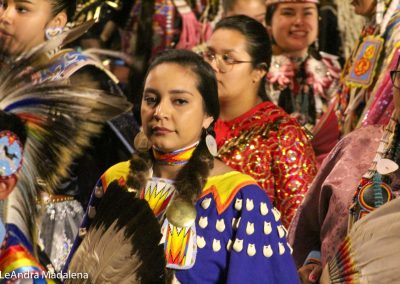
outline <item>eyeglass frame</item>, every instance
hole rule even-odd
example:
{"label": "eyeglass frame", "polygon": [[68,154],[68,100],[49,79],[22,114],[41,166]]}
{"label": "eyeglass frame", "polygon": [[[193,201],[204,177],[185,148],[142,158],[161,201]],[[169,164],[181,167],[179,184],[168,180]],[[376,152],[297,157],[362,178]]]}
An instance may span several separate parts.
{"label": "eyeglass frame", "polygon": [[400,85],[398,86],[396,86],[394,77],[395,77],[398,72],[400,75],[400,70],[391,70],[390,73],[390,77],[393,87],[396,87],[394,88],[400,89]]}
{"label": "eyeglass frame", "polygon": [[[233,68],[234,65],[245,63],[253,63],[253,61],[251,60],[237,60],[232,58],[233,62],[227,64],[227,66],[231,66],[229,71],[222,71],[218,62],[219,61],[218,56],[222,57],[223,56],[227,54],[225,54],[221,55],[214,52],[213,53],[213,57],[215,57],[211,60],[208,59],[206,55],[207,54],[211,52],[208,50],[201,52],[201,56],[202,56],[204,60],[210,64],[214,61],[216,62],[216,66],[219,72],[225,73],[230,72]],[[225,64],[224,62],[223,64]]]}

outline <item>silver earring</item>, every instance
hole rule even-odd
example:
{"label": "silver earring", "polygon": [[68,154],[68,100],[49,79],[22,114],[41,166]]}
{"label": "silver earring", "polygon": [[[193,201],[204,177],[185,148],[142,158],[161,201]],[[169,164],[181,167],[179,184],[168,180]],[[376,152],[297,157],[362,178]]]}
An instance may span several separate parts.
{"label": "silver earring", "polygon": [[206,145],[208,150],[212,156],[217,157],[218,155],[217,143],[215,139],[212,135],[208,133],[205,138]]}
{"label": "silver earring", "polygon": [[134,145],[135,149],[139,152],[147,152],[152,146],[151,142],[149,140],[143,131],[141,131],[135,136],[134,141]]}
{"label": "silver earring", "polygon": [[55,37],[61,34],[64,30],[62,27],[56,27],[52,28],[46,28],[45,33],[46,39],[49,40],[50,40]]}
{"label": "silver earring", "polygon": [[316,51],[319,51],[319,40],[317,37],[314,43],[314,48],[315,46]]}

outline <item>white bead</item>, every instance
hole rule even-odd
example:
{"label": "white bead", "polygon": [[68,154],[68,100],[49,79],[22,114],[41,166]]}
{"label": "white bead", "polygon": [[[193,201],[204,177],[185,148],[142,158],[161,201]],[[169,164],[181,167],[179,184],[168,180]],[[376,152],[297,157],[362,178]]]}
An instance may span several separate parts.
{"label": "white bead", "polygon": [[224,219],[219,219],[221,220],[217,220],[216,223],[216,230],[220,232],[223,232],[225,230],[225,226]]}
{"label": "white bead", "polygon": [[205,228],[208,226],[208,219],[205,215],[205,217],[200,217],[199,220],[199,226],[204,229]]}
{"label": "white bead", "polygon": [[238,199],[238,197],[235,202],[234,208],[238,211],[241,211],[242,207],[242,199]]}
{"label": "white bead", "polygon": [[276,221],[278,221],[280,219],[281,215],[281,214],[278,209],[274,207],[272,210],[275,220]]}
{"label": "white bead", "polygon": [[246,199],[246,207],[247,211],[252,211],[254,207],[254,204],[252,199]]}
{"label": "white bead", "polygon": [[263,255],[268,258],[272,256],[273,255],[273,251],[270,245],[266,245],[268,246],[264,246],[263,249]]}
{"label": "white bead", "polygon": [[206,242],[204,238],[205,237],[197,236],[197,246],[200,248],[204,248],[206,244]]}
{"label": "white bead", "polygon": [[256,253],[256,249],[254,244],[248,244],[247,253],[249,256],[254,256]]}
{"label": "white bead", "polygon": [[237,252],[241,252],[243,248],[243,240],[237,239],[236,239],[233,245],[233,249]]}
{"label": "white bead", "polygon": [[269,235],[272,231],[272,227],[270,222],[265,222],[264,220],[264,234]]}
{"label": "white bead", "polygon": [[280,238],[283,238],[285,236],[285,232],[282,225],[278,225],[280,226],[277,226],[278,234]]}
{"label": "white bead", "polygon": [[288,247],[291,255],[293,252],[293,248],[287,243],[286,244]]}
{"label": "white bead", "polygon": [[260,211],[263,216],[267,215],[269,211],[266,203],[262,202],[260,204]]}
{"label": "white bead", "polygon": [[202,208],[204,209],[208,209],[211,203],[211,198],[205,198],[201,203]]}
{"label": "white bead", "polygon": [[247,222],[246,231],[247,235],[252,235],[254,232],[254,223]]}
{"label": "white bead", "polygon": [[220,251],[221,247],[220,240],[218,240],[214,239],[213,242],[213,243],[212,247],[214,252],[216,252]]}
{"label": "white bead", "polygon": [[283,243],[279,242],[278,244],[279,248],[279,254],[282,255],[285,253],[285,248]]}

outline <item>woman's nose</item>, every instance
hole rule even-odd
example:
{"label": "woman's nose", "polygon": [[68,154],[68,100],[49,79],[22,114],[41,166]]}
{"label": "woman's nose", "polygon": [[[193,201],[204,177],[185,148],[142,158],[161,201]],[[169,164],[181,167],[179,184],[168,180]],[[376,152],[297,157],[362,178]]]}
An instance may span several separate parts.
{"label": "woman's nose", "polygon": [[4,5],[1,9],[0,7],[0,22],[4,24],[10,24],[12,21],[13,14],[12,10],[8,7],[4,8]]}
{"label": "woman's nose", "polygon": [[154,113],[154,118],[158,120],[159,120],[166,117],[168,113],[168,108],[164,102],[162,100],[157,106]]}
{"label": "woman's nose", "polygon": [[300,15],[296,15],[295,20],[295,24],[298,25],[302,24],[304,19],[303,20],[303,16],[299,14]]}

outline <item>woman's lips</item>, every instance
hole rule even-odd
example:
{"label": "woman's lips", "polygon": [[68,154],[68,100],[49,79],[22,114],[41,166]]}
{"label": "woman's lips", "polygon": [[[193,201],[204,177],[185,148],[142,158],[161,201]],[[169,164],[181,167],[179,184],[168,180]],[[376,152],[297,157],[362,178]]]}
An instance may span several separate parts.
{"label": "woman's lips", "polygon": [[299,37],[305,37],[307,36],[307,32],[303,31],[291,31],[290,34],[292,36],[301,38]]}
{"label": "woman's lips", "polygon": [[0,28],[0,36],[9,37],[13,36],[12,35],[3,29]]}
{"label": "woman's lips", "polygon": [[156,135],[163,135],[173,132],[173,131],[167,128],[161,127],[153,127],[152,129],[152,133]]}

